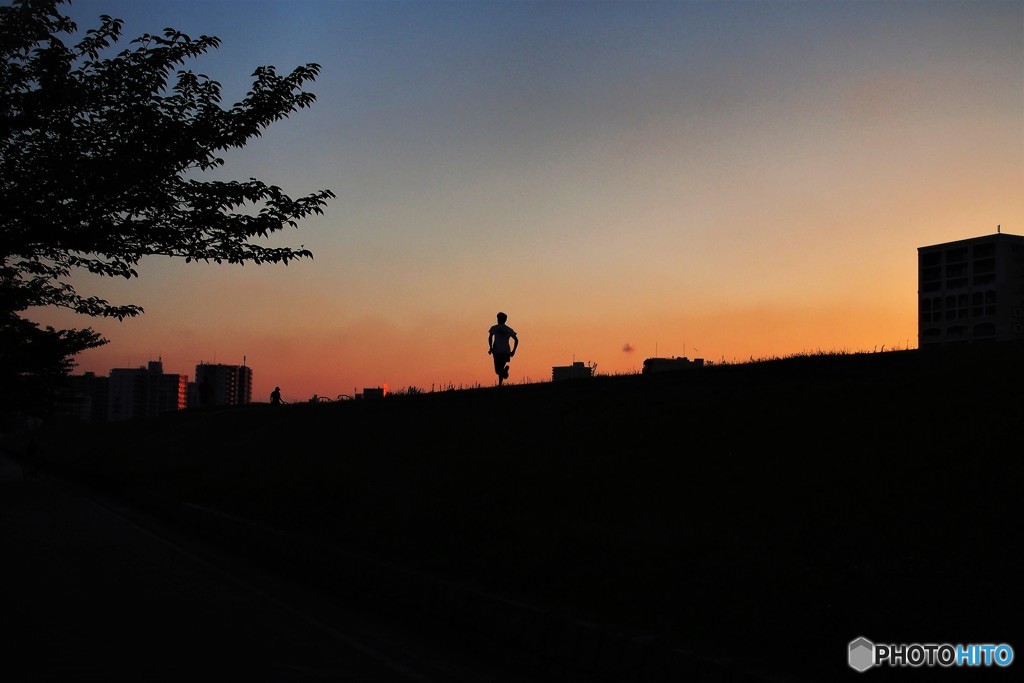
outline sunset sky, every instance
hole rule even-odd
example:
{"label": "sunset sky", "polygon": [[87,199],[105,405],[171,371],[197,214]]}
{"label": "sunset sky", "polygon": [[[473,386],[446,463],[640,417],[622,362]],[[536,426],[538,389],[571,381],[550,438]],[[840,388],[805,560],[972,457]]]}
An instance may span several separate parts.
{"label": "sunset sky", "polygon": [[216,173],[224,179],[259,178],[297,196],[325,188],[336,194],[323,215],[306,220],[271,243],[307,247],[315,257],[286,266],[206,266],[155,258],[144,260],[137,280],[76,279],[80,293],[143,306],[145,314],[119,323],[42,310],[32,317],[43,324],[95,328],[111,342],[81,355],[77,372],[139,366],[160,358],[166,372],[190,375],[201,361],[251,365],[256,402],[280,385],[286,402],[351,393],[386,384],[391,388],[495,385],[486,332],[500,309],[521,338],[509,381],[549,381],[552,367],[581,361],[597,365],[597,374],[637,373],[648,356],[686,356],[727,363],[816,351],[865,351],[916,346],[917,247],[1003,231],[1024,235],[1024,1],[593,2],[266,0],[75,0],[65,11],[87,30],[105,13],[125,20],[123,41],[168,27],[222,38],[222,47],[185,66],[223,83],[226,106],[242,98],[260,64],[286,71],[308,61],[322,64],[315,105],[273,125]]}

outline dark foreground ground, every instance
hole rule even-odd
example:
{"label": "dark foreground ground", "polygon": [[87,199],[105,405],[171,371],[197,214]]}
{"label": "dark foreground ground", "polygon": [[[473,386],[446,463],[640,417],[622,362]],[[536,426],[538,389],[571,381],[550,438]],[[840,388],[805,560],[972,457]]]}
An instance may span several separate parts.
{"label": "dark foreground ground", "polygon": [[853,672],[846,663],[847,643],[861,635],[877,643],[1008,643],[1024,657],[1022,569],[1024,454],[1024,348],[1002,345],[952,351],[809,356],[662,374],[443,392],[372,400],[184,412],[158,419],[94,426],[48,424],[32,433],[36,455],[47,467],[124,487],[141,487],[317,536],[365,554],[554,610],[617,631],[676,643],[687,650],[799,680],[890,679],[1007,680],[1024,662],[1002,669],[940,671],[930,668]]}

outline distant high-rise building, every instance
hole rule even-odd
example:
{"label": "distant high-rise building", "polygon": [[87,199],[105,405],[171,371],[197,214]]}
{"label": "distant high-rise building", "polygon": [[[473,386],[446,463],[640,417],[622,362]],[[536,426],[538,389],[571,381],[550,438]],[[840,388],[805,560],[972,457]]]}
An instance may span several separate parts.
{"label": "distant high-rise building", "polygon": [[108,386],[108,419],[113,420],[121,420],[139,417],[151,417],[186,408],[188,376],[184,375],[163,373],[162,361],[150,361],[147,367],[131,368],[115,368],[110,371]]}
{"label": "distant high-rise building", "polygon": [[65,413],[86,422],[102,422],[108,420],[109,402],[109,378],[95,375],[92,371],[79,375],[69,376],[67,389],[64,393],[62,404]]}
{"label": "distant high-rise building", "polygon": [[244,405],[251,403],[252,383],[252,369],[244,365],[200,364],[195,367],[195,405],[202,406]]}
{"label": "distant high-rise building", "polygon": [[918,248],[919,283],[918,292],[919,330],[919,349],[954,344],[1024,340],[1024,236],[998,233]]}

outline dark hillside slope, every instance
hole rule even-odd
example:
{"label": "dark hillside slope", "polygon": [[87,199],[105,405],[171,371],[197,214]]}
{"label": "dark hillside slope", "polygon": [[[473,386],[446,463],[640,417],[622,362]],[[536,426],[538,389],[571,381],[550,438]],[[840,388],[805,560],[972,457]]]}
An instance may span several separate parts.
{"label": "dark hillside slope", "polygon": [[665,373],[389,397],[380,400],[184,412],[158,419],[84,428],[45,429],[36,439],[51,464],[120,486],[140,486],[318,535],[362,552],[565,611],[590,620],[763,664],[781,641],[802,643],[807,658],[774,664],[794,674],[835,670],[822,680],[850,673],[842,654],[848,642],[862,634],[879,642],[1011,642],[1018,632],[1022,568],[1015,552],[1022,542],[1024,355],[1020,346],[992,346],[941,351],[810,356]]}

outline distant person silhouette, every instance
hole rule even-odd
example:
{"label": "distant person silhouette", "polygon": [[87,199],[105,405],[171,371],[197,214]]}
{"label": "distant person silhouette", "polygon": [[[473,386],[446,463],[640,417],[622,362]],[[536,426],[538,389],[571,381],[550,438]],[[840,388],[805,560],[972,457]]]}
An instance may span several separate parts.
{"label": "distant person silhouette", "polygon": [[270,396],[270,401],[272,405],[278,405],[282,404],[281,394],[280,387],[276,387],[273,391]]}
{"label": "distant person silhouette", "polygon": [[497,324],[490,327],[488,337],[488,354],[492,355],[499,386],[509,377],[508,363],[515,354],[519,342],[516,332],[506,324],[507,316],[504,312],[497,312]]}

